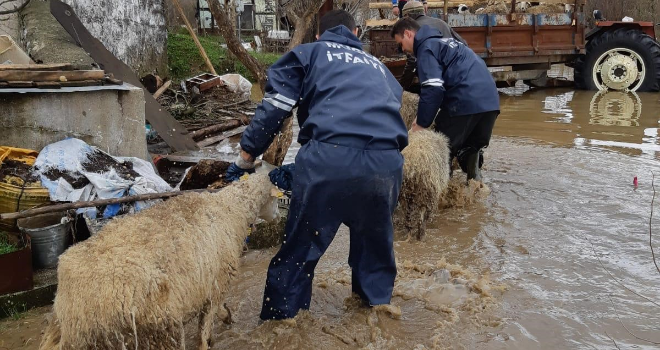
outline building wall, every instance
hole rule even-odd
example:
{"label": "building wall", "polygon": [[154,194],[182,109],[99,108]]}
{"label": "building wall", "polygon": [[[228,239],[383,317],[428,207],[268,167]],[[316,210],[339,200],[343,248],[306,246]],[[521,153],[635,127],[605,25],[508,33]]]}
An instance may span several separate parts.
{"label": "building wall", "polygon": [[[174,6],[173,0],[165,0],[165,9],[167,28],[173,29],[184,25],[185,23],[183,19],[175,5]],[[179,3],[184,13],[186,18],[195,29],[197,29],[197,20],[196,16],[197,6],[197,0],[178,0]]]}
{"label": "building wall", "polygon": [[2,144],[39,151],[48,144],[62,140],[68,137],[76,137],[115,156],[132,156],[148,160],[145,133],[145,118],[144,95],[142,89],[134,87],[127,91],[110,90],[81,92],[46,92],[17,94],[0,92],[0,138]]}
{"label": "building wall", "polygon": [[140,75],[153,72],[165,75],[167,71],[167,30],[164,0],[124,0],[118,1],[96,0],[65,0],[72,7],[87,29],[107,47],[112,53],[131,67]]}

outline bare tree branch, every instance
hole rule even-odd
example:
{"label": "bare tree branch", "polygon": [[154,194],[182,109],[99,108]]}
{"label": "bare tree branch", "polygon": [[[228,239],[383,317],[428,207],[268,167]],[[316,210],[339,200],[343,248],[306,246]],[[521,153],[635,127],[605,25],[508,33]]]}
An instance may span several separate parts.
{"label": "bare tree branch", "polygon": [[614,308],[615,314],[615,315],[621,324],[628,333],[635,338],[642,341],[653,344],[660,345],[660,342],[657,342],[643,338],[640,337],[631,332],[622,321],[619,316],[618,311],[611,297],[608,293],[608,297],[613,308]]}
{"label": "bare tree branch", "polygon": [[267,78],[266,73],[266,68],[258,60],[248,53],[240,41],[236,34],[233,18],[236,16],[231,14],[235,12],[233,4],[225,3],[224,7],[217,1],[209,1],[209,7],[211,12],[217,23],[220,33],[224,38],[228,48],[247,69],[253,74],[254,78],[258,80],[262,91],[264,91]]}
{"label": "bare tree branch", "polygon": [[615,347],[620,350],[620,348],[617,344],[615,340],[606,332],[608,331],[605,331],[606,336],[613,342]]}
{"label": "bare tree branch", "polygon": [[612,279],[625,289],[638,296],[659,307],[660,307],[660,304],[649,298],[631,289],[625,285],[619,280],[606,268],[605,267],[596,251],[594,246],[590,239],[586,239],[590,243],[595,256],[600,264],[601,268],[607,272]]}
{"label": "bare tree branch", "polygon": [[[29,0],[24,0],[22,4],[19,6],[14,7],[13,9],[5,10],[0,11],[0,15],[5,15],[15,13],[20,11],[31,1]],[[14,2],[17,0],[7,0],[5,1],[0,2],[0,6],[4,5],[5,3]]]}
{"label": "bare tree branch", "polygon": [[654,252],[652,241],[652,224],[654,200],[655,200],[656,192],[654,184],[654,179],[655,175],[654,172],[650,172],[652,173],[652,183],[653,195],[651,203],[651,211],[649,221],[649,243],[651,251],[654,264],[659,273],[660,273],[660,267],[658,266]]}

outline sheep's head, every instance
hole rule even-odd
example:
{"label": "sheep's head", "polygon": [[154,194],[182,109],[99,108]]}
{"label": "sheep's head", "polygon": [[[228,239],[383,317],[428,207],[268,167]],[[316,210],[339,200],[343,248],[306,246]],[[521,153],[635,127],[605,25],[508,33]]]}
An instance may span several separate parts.
{"label": "sheep's head", "polygon": [[524,12],[528,10],[531,5],[531,3],[526,1],[522,1],[517,3],[516,4],[516,10],[520,12]]}
{"label": "sheep's head", "polygon": [[458,13],[461,14],[468,14],[470,13],[469,8],[466,4],[460,4],[458,7]]}
{"label": "sheep's head", "polygon": [[258,218],[267,222],[272,222],[280,218],[279,205],[279,200],[284,198],[284,193],[274,186],[271,190],[270,196],[263,206],[262,206],[258,216]]}

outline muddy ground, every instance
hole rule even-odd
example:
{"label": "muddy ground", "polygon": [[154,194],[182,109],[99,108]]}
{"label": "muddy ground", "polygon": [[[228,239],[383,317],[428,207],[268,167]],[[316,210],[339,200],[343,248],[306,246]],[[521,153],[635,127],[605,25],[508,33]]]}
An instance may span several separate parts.
{"label": "muddy ground", "polygon": [[[660,170],[658,128],[660,102],[657,94],[600,93],[565,90],[531,90],[520,96],[502,96],[502,113],[496,124],[494,139],[486,154],[485,179],[491,193],[484,201],[438,210],[423,242],[397,242],[395,247],[399,270],[392,303],[401,309],[400,318],[360,307],[350,295],[350,271],[347,265],[349,232],[343,227],[316,270],[311,310],[300,315],[294,322],[258,324],[266,268],[276,249],[250,250],[243,258],[239,276],[227,301],[235,323],[216,326],[213,349],[535,349],[653,349],[660,340],[659,317],[660,274],[654,266],[649,245],[649,216],[651,209],[653,171]],[[0,349],[36,349],[47,307],[0,322]],[[651,222],[655,234],[660,226],[658,213]],[[638,188],[632,184],[637,176]]]}

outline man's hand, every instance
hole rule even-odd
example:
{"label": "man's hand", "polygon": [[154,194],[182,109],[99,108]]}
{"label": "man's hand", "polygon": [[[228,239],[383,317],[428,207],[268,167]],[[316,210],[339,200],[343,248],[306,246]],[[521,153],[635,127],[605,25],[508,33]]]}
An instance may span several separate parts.
{"label": "man's hand", "polygon": [[235,162],[229,166],[225,175],[225,179],[230,182],[237,181],[242,176],[246,173],[251,174],[255,172],[254,158],[242,149]]}
{"label": "man's hand", "polygon": [[417,124],[416,119],[413,122],[411,129],[411,132],[415,132],[427,129],[423,127],[422,127]]}
{"label": "man's hand", "polygon": [[292,189],[293,180],[295,169],[295,163],[284,165],[271,171],[269,174],[270,181],[279,188],[286,191],[291,191]]}
{"label": "man's hand", "polygon": [[394,6],[392,11],[394,16],[398,17],[399,15],[399,9],[397,5],[395,8]]}

